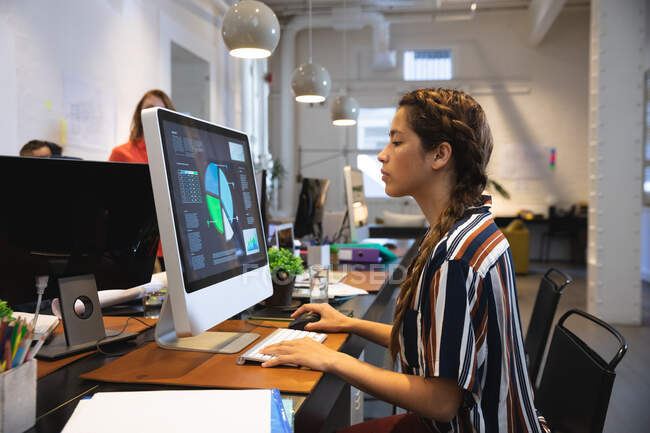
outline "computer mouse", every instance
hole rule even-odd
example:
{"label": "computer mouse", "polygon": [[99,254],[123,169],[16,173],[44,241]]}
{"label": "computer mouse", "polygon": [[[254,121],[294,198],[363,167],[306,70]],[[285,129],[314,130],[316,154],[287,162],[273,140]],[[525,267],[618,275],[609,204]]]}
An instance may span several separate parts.
{"label": "computer mouse", "polygon": [[319,321],[321,317],[318,313],[307,313],[293,320],[288,326],[290,329],[303,330],[308,323],[315,322]]}

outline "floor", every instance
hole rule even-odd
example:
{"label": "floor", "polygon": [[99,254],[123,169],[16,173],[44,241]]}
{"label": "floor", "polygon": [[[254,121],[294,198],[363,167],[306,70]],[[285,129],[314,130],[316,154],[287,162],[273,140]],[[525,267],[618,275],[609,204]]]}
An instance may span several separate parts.
{"label": "floor", "polygon": [[[629,349],[617,368],[617,374],[604,429],[604,433],[645,433],[650,431],[650,355],[650,284],[643,283],[643,326],[614,326],[626,339]],[[556,320],[564,313],[573,308],[586,310],[586,271],[584,267],[575,267],[562,263],[531,263],[529,275],[517,276],[520,309],[523,329],[526,331],[540,280],[547,268],[553,266],[572,276],[575,281],[563,292],[556,314]],[[606,357],[616,349],[607,344],[610,340],[602,338],[587,326],[579,325],[577,321],[575,326],[584,326],[579,329],[571,328]],[[393,407],[366,395],[364,415],[366,419],[370,419],[390,415]],[[378,347],[368,349],[377,357]],[[567,326],[572,324],[567,321]]]}

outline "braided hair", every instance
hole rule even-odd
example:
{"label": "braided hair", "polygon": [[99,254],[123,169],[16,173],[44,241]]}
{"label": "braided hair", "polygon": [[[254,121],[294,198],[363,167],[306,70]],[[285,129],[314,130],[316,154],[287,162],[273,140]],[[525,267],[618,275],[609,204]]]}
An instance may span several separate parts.
{"label": "braided hair", "polygon": [[399,106],[407,109],[407,117],[411,128],[417,135],[425,152],[430,152],[436,149],[441,143],[446,142],[451,146],[455,180],[448,205],[434,226],[429,230],[422,243],[418,254],[411,266],[406,279],[401,285],[396,307],[389,348],[393,361],[397,358],[400,348],[401,323],[407,309],[411,305],[413,296],[424,268],[436,245],[462,216],[468,207],[479,204],[487,182],[486,167],[490,157],[493,145],[492,137],[483,108],[470,96],[460,90],[438,89],[419,89],[406,94],[400,99]]}

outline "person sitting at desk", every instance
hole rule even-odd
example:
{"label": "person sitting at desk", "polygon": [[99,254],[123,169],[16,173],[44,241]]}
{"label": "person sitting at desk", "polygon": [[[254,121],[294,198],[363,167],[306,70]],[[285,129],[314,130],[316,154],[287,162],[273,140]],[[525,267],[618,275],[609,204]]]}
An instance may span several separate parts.
{"label": "person sitting at desk", "polygon": [[138,163],[148,163],[147,151],[144,139],[143,128],[141,117],[141,110],[153,107],[163,107],[171,110],[175,110],[170,98],[163,90],[154,89],[146,92],[137,104],[133,114],[130,132],[129,141],[114,148],[109,158],[109,161],[131,162]]}
{"label": "person sitting at desk", "polygon": [[262,352],[277,356],[261,365],[265,367],[290,363],[338,375],[353,386],[395,405],[407,409],[410,413],[366,422],[343,430],[347,432],[539,432],[547,431],[545,422],[534,409],[533,394],[526,367],[512,260],[507,241],[497,227],[490,212],[491,198],[482,194],[487,183],[486,167],[494,145],[483,108],[471,97],[462,91],[442,89],[423,89],[404,94],[392,122],[389,142],[379,155],[386,192],[390,197],[413,196],[431,226],[425,236],[401,286],[392,326],[348,317],[336,311],[328,304],[305,304],[295,312],[294,317],[311,311],[320,314],[320,321],[308,324],[304,330],[353,333],[389,348],[394,361],[399,353],[403,374],[378,368],[308,339],[295,340],[268,346]]}
{"label": "person sitting at desk", "polygon": [[46,157],[58,156],[62,155],[62,150],[61,146],[51,142],[42,140],[31,140],[21,147],[19,154],[21,156]]}

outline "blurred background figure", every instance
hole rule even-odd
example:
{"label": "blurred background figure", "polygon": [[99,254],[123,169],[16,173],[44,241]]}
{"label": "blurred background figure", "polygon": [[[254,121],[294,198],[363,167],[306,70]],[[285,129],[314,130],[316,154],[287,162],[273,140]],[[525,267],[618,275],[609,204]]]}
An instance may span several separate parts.
{"label": "blurred background figure", "polygon": [[62,153],[62,147],[54,143],[48,141],[40,140],[31,140],[24,145],[19,152],[20,156],[47,157],[56,156],[60,156]]}
{"label": "blurred background figure", "polygon": [[158,89],[154,89],[146,92],[137,104],[133,114],[129,139],[129,141],[114,148],[108,160],[113,161],[143,163],[148,163],[146,147],[143,135],[143,129],[141,117],[141,110],[153,107],[163,107],[171,110],[175,110],[170,98],[166,93]]}

